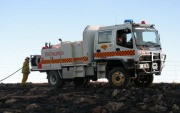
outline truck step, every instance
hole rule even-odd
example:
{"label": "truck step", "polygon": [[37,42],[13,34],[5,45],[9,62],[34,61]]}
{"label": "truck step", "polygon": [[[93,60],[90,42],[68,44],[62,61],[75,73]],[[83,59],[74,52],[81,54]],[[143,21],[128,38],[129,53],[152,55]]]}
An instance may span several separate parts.
{"label": "truck step", "polygon": [[74,66],[74,77],[85,77],[85,70],[84,66]]}
{"label": "truck step", "polygon": [[105,78],[106,70],[106,64],[104,63],[98,63],[97,66],[97,77],[100,78]]}

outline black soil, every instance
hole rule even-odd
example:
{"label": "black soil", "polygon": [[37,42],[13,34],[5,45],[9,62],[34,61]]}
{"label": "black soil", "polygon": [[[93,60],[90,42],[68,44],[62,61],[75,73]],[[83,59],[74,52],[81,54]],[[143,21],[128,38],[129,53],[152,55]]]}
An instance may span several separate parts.
{"label": "black soil", "polygon": [[60,88],[54,88],[45,83],[43,84],[36,84],[28,83],[23,87],[19,84],[0,84],[0,113],[137,113],[168,113],[180,113],[180,84],[176,83],[169,84],[165,83],[153,84],[147,88],[140,88],[134,85],[135,84],[131,84],[125,89],[116,89],[112,87],[107,83],[99,83],[91,82],[88,86],[84,87],[76,87],[72,84],[68,84]]}

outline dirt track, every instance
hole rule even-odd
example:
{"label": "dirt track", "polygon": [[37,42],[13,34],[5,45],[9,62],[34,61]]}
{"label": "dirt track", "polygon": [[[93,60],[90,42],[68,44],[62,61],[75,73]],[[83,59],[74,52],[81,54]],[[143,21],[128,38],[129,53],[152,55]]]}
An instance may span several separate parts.
{"label": "dirt track", "polygon": [[76,87],[72,84],[66,85],[59,89],[53,88],[46,84],[36,84],[28,83],[24,88],[19,84],[0,84],[0,113],[60,113],[137,113],[135,112],[142,113],[153,113],[157,112],[162,113],[180,113],[180,84],[167,84],[163,83],[159,84],[153,84],[148,88],[139,88],[133,85],[134,84],[129,85],[126,89],[115,89],[110,86],[106,83],[91,83],[86,87]]}

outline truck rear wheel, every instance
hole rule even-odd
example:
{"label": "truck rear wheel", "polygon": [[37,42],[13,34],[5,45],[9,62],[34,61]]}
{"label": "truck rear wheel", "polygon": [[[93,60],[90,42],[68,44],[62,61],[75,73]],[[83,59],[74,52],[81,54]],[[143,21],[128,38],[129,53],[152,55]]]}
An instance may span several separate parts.
{"label": "truck rear wheel", "polygon": [[111,70],[108,76],[108,80],[110,84],[114,87],[121,88],[126,88],[124,87],[128,86],[130,79],[129,80],[129,75],[124,69],[120,68],[115,68]]}
{"label": "truck rear wheel", "polygon": [[153,74],[148,74],[150,75],[138,75],[138,76],[134,81],[135,85],[137,85],[139,87],[147,87],[151,85],[153,81],[154,77],[153,78]]}
{"label": "truck rear wheel", "polygon": [[74,78],[74,80],[73,81],[75,86],[86,86],[89,82],[91,80],[84,78]]}
{"label": "truck rear wheel", "polygon": [[60,79],[60,76],[58,72],[56,71],[50,71],[48,75],[48,81],[49,85],[53,86],[54,87],[61,87],[63,85],[63,81],[61,77]]}

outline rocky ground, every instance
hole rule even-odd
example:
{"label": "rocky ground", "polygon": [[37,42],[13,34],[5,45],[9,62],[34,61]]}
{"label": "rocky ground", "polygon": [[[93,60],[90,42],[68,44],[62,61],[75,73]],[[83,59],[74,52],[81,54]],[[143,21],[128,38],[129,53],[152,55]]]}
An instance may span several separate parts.
{"label": "rocky ground", "polygon": [[28,83],[24,88],[19,84],[0,84],[0,113],[138,113],[157,113],[155,112],[164,113],[180,113],[180,84],[175,83],[169,84],[165,83],[153,84],[148,88],[139,88],[133,85],[134,84],[129,85],[126,89],[117,89],[113,88],[107,83],[97,83],[91,82],[88,86],[84,87],[76,87],[72,84],[66,85],[63,87],[58,89],[51,87],[47,84],[36,84]]}

